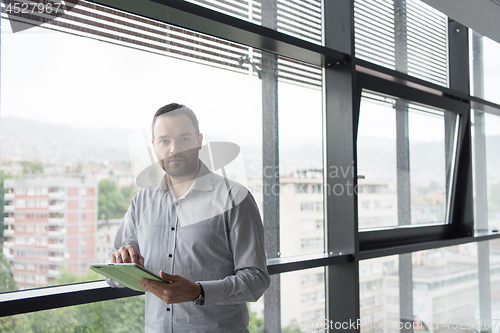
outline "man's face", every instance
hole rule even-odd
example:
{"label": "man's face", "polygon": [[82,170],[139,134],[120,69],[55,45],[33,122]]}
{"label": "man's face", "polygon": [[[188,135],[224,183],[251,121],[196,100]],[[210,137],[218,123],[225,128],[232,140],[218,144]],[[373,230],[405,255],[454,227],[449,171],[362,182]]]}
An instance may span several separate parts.
{"label": "man's face", "polygon": [[190,118],[183,114],[178,114],[170,115],[168,114],[157,117],[154,127],[154,135],[153,144],[156,155],[162,167],[170,177],[174,178],[192,175],[197,171],[199,157],[199,150],[202,144],[202,134],[196,135],[196,131]]}

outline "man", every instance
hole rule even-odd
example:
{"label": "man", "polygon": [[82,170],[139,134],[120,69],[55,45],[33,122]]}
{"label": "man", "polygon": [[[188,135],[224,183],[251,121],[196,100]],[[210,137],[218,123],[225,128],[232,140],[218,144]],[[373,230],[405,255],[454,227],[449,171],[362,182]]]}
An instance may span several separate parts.
{"label": "man", "polygon": [[[248,332],[248,311],[245,302],[258,300],[271,283],[265,260],[263,227],[257,206],[252,196],[243,186],[212,173],[199,159],[203,136],[200,132],[195,114],[187,107],[173,103],[160,108],[155,114],[152,125],[153,145],[160,164],[166,173],[162,181],[146,189],[141,190],[134,198],[117,232],[111,257],[111,262],[137,263],[160,275],[167,283],[143,279],[140,285],[149,291],[146,295],[145,320],[146,332]],[[116,282],[108,281],[112,285],[116,286]]]}

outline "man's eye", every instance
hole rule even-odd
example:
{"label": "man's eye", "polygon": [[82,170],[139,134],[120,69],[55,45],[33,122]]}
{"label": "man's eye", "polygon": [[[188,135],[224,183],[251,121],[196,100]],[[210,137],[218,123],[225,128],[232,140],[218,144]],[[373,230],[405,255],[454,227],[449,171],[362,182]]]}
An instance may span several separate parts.
{"label": "man's eye", "polygon": [[169,142],[166,140],[161,140],[160,143],[162,144],[166,144]]}
{"label": "man's eye", "polygon": [[185,137],[181,139],[184,143],[185,142],[189,141],[189,138]]}

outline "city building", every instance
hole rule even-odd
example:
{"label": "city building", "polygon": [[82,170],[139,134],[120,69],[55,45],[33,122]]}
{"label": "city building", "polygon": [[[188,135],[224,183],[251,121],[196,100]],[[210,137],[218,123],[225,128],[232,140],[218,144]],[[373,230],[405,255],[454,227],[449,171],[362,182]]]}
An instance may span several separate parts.
{"label": "city building", "polygon": [[48,285],[56,279],[62,267],[79,275],[86,275],[88,268],[88,264],[95,260],[95,244],[97,209],[97,184],[96,180],[83,177],[59,177],[55,178],[36,175],[21,178],[4,180],[4,189],[6,190],[4,212],[8,215],[4,219],[5,226],[4,235],[3,253],[13,266],[13,278],[22,289]]}
{"label": "city building", "polygon": [[95,238],[96,239],[95,246],[95,263],[104,263],[108,262],[109,258],[109,254],[113,246],[114,239],[118,228],[122,220],[123,219],[112,219],[108,220],[98,220]]}

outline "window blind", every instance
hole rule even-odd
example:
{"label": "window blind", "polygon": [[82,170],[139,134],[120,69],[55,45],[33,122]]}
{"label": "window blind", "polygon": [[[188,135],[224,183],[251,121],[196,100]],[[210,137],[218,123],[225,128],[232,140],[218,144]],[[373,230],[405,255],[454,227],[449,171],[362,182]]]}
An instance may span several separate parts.
{"label": "window blind", "polygon": [[394,0],[355,0],[354,4],[355,30],[355,49],[356,57],[391,69],[396,69],[396,51],[405,54],[407,63],[407,74],[443,86],[448,86],[447,17],[443,14],[418,0],[406,0],[405,6],[406,40],[406,50],[396,50],[395,7]]}
{"label": "window blind", "polygon": [[[85,1],[66,0],[66,4],[74,9],[52,21],[54,17],[45,13],[35,13],[23,17],[10,14],[11,18],[24,23],[38,24],[45,22],[42,27],[145,51],[233,71],[245,74],[257,75],[248,64],[239,65],[238,60],[242,55],[249,55],[258,66],[260,59],[260,51],[246,46],[191,31],[146,18],[130,14]],[[280,57],[278,63],[278,78],[282,81],[314,88],[321,88],[322,72],[319,67]],[[209,5],[222,7],[229,14],[242,17],[242,9],[247,1],[212,1]],[[8,19],[5,5],[2,1],[2,18]],[[291,6],[292,0],[285,3]],[[317,0],[307,0],[312,3]]]}

